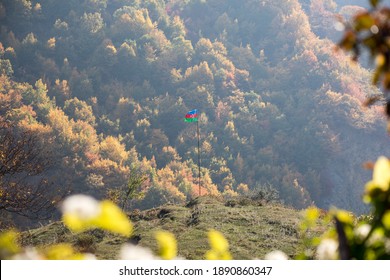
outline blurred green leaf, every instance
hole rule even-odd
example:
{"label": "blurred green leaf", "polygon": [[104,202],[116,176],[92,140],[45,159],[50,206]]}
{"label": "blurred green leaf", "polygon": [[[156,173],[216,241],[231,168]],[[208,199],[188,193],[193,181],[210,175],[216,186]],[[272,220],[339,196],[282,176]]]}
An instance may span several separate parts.
{"label": "blurred green leaf", "polygon": [[390,89],[390,73],[386,71],[383,79],[383,85],[385,89]]}
{"label": "blurred green leaf", "polygon": [[375,85],[379,82],[380,77],[382,73],[382,69],[381,68],[377,68],[373,74],[372,80],[372,84]]}
{"label": "blurred green leaf", "polygon": [[388,210],[383,217],[382,221],[385,227],[385,228],[389,230],[390,228],[390,210]]}
{"label": "blurred green leaf", "polygon": [[355,18],[355,30],[358,31],[367,30],[371,28],[375,23],[375,21],[371,14],[367,13],[361,13],[363,14],[358,14]]}
{"label": "blurred green leaf", "polygon": [[375,7],[379,4],[380,0],[370,0],[370,3],[372,7]]}

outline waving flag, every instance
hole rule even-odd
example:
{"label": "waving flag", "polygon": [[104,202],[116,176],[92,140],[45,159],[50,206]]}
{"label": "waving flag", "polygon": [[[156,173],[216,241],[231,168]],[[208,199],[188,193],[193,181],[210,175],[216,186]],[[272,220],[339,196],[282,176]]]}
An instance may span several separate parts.
{"label": "waving flag", "polygon": [[188,112],[185,116],[185,122],[197,122],[198,120],[198,110],[196,109],[193,110]]}

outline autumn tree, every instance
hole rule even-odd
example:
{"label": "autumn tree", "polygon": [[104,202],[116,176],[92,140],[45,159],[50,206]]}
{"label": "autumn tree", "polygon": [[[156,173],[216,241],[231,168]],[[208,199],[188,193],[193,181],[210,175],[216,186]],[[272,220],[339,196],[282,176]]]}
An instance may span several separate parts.
{"label": "autumn tree", "polygon": [[92,108],[84,101],[80,100],[76,97],[69,100],[65,101],[64,108],[63,108],[65,112],[76,120],[79,120],[84,121],[93,126],[95,125],[95,117],[93,114]]}
{"label": "autumn tree", "polygon": [[12,66],[9,60],[4,58],[5,51],[3,46],[1,42],[0,43],[0,75],[12,76],[13,72]]}
{"label": "autumn tree", "polygon": [[363,51],[368,51],[371,58],[375,63],[374,72],[372,80],[373,84],[380,85],[385,92],[382,96],[372,96],[367,100],[367,104],[370,105],[380,101],[385,103],[387,117],[390,117],[390,97],[389,93],[390,87],[390,47],[388,41],[388,36],[390,33],[390,8],[380,4],[384,1],[378,0],[370,0],[371,9],[367,10],[361,10],[354,15],[350,21],[340,23],[340,29],[345,28],[343,37],[339,43],[339,47],[346,51],[351,52],[354,60],[357,60]]}
{"label": "autumn tree", "polygon": [[7,120],[0,118],[0,211],[4,211],[27,217],[33,219],[41,219],[50,217],[55,211],[55,206],[59,197],[56,197],[46,173],[50,165],[49,156],[37,135],[29,131],[23,131]]}
{"label": "autumn tree", "polygon": [[147,182],[148,178],[148,176],[144,172],[137,170],[134,168],[129,171],[131,172],[130,173],[129,178],[126,185],[122,187],[120,195],[121,203],[121,207],[123,210],[126,209],[129,202],[131,203],[132,200],[142,199],[145,195],[145,191],[144,190],[145,186],[145,182]]}

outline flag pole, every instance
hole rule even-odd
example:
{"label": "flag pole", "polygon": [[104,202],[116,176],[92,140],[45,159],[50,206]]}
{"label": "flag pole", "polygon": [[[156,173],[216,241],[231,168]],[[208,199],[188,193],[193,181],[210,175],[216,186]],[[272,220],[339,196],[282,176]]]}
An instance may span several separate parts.
{"label": "flag pole", "polygon": [[198,110],[196,109],[193,110],[188,112],[185,116],[184,122],[196,122],[197,124],[197,131],[198,149],[198,182],[199,192],[199,196],[201,196],[201,178],[200,159],[200,140],[199,123]]}
{"label": "flag pole", "polygon": [[199,124],[199,120],[198,118],[197,125],[197,130],[198,146],[198,180],[199,192],[199,196],[201,196],[201,179],[200,162],[200,141]]}

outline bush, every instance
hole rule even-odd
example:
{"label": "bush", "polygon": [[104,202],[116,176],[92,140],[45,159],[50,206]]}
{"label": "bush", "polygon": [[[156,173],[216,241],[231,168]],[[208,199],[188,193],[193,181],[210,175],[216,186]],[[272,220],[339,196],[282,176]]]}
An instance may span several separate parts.
{"label": "bush", "polygon": [[255,201],[265,201],[266,203],[271,202],[278,202],[280,201],[279,192],[270,184],[266,184],[262,185],[259,185],[254,188],[251,192],[250,194],[250,198]]}
{"label": "bush", "polygon": [[89,233],[83,233],[79,235],[78,235],[74,245],[78,250],[80,252],[87,253],[95,253],[96,249],[96,241],[94,236]]}

